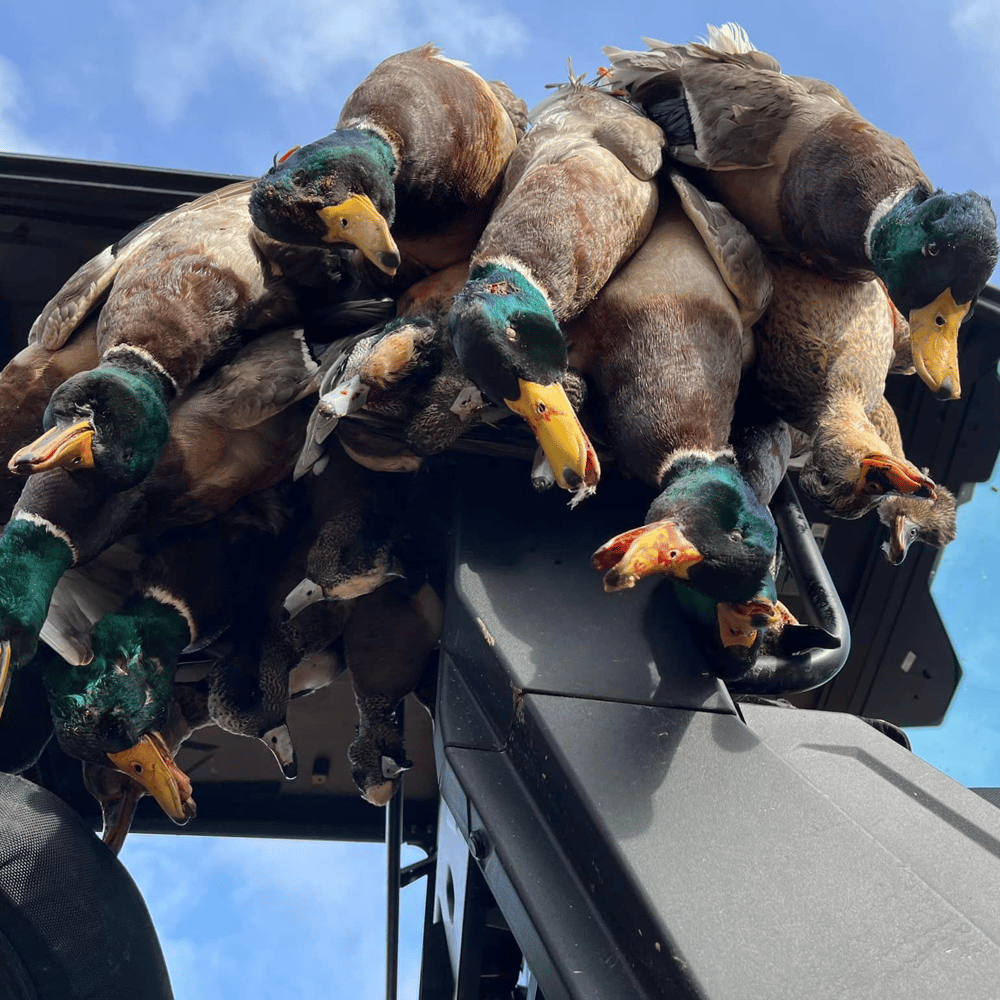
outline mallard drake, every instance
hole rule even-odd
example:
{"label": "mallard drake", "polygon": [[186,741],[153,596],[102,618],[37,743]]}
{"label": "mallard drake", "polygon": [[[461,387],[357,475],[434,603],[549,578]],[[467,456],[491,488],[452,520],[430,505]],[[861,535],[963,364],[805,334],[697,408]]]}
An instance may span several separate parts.
{"label": "mallard drake", "polygon": [[139,780],[175,821],[182,822],[192,814],[190,785],[172,761],[169,739],[163,733],[170,707],[177,661],[183,649],[209,641],[238,618],[254,616],[259,585],[254,569],[266,576],[281,552],[277,540],[286,521],[280,490],[256,493],[212,523],[163,533],[147,555],[133,581],[135,589],[118,610],[100,617],[92,627],[88,656],[80,657],[81,663],[51,666],[44,675],[58,742],[66,754],[95,763],[110,763]]}
{"label": "mallard drake", "polygon": [[455,352],[471,379],[497,406],[502,402],[528,422],[548,460],[558,485],[574,492],[576,501],[595,489],[601,473],[598,458],[560,384],[567,371],[567,347],[559,324],[573,319],[585,309],[616,270],[646,238],[656,213],[658,198],[655,176],[661,165],[662,131],[641,113],[615,96],[574,80],[531,112],[532,129],[511,156],[498,202],[472,257],[469,282],[456,298],[448,321]]}
{"label": "mallard drake", "polygon": [[[680,580],[672,580],[674,594],[702,641],[702,649],[711,660],[714,672],[720,677],[734,679],[746,673],[762,653],[784,657],[802,653],[811,648],[838,648],[840,640],[820,627],[800,623],[778,599],[774,578],[775,566],[773,560],[758,592],[745,602],[715,602]],[[741,473],[761,504],[768,505],[787,470],[792,450],[792,429],[772,411],[750,387],[739,395],[729,438]]]}
{"label": "mallard drake", "polygon": [[[621,469],[659,491],[647,513],[645,526],[617,535],[594,553],[591,566],[605,573],[605,590],[623,590],[649,574],[664,573],[683,580],[716,602],[744,602],[758,594],[776,547],[775,522],[742,477],[728,440],[749,334],[740,307],[750,323],[766,302],[769,278],[758,247],[740,223],[677,176],[687,206],[707,236],[702,236],[675,195],[664,192],[652,232],[636,253],[608,283],[578,323],[568,329],[571,363],[592,379],[609,441]],[[727,251],[714,258],[705,242]]]}
{"label": "mallard drake", "polygon": [[444,57],[436,46],[427,45],[392,56],[380,63],[347,99],[335,130],[329,136],[293,151],[255,183],[249,212],[257,226],[279,241],[321,247],[354,246],[376,267],[393,276],[401,265],[417,273],[437,270],[468,259],[485,224],[501,184],[504,169],[525,127],[526,107],[502,82],[487,83],[466,65]]}
{"label": "mallard drake", "polygon": [[190,782],[176,764],[161,732],[168,718],[177,656],[192,639],[192,628],[185,607],[167,595],[135,594],[119,610],[97,621],[91,638],[92,660],[72,667],[64,663],[46,670],[44,677],[58,744],[67,755],[96,764],[111,764],[140,783],[175,823],[185,824],[195,813]]}
{"label": "mallard drake", "polygon": [[[119,854],[127,836],[139,801],[147,792],[146,787],[124,771],[95,760],[85,760],[82,765],[84,785],[101,806],[102,816],[102,840],[115,854]],[[207,687],[202,684],[187,684],[175,683],[168,717],[161,734],[168,751],[172,757],[194,732],[213,723],[208,710]],[[193,799],[189,797],[193,819],[195,811]]]}
{"label": "mallard drake", "polygon": [[671,156],[700,171],[717,196],[767,246],[828,277],[858,280],[878,276],[911,326],[914,362],[922,380],[941,398],[958,398],[960,391],[957,350],[958,329],[998,262],[997,219],[988,199],[976,193],[952,194],[934,189],[904,142],[873,127],[831,86],[782,74],[776,60],[753,49],[741,28],[730,24],[721,30],[709,27],[710,44],[671,45],[647,39],[651,52],[634,52],[606,46],[611,65],[608,82],[642,105],[665,132]]}
{"label": "mallard drake", "polygon": [[774,293],[767,311],[754,328],[757,352],[753,375],[760,392],[783,418],[810,437],[812,452],[800,476],[801,487],[831,516],[850,518],[860,517],[889,495],[903,495],[930,500],[935,496],[935,483],[905,458],[897,442],[897,452],[882,438],[869,416],[882,400],[886,375],[895,355],[895,314],[884,290],[878,282],[832,280],[774,257],[771,261]]}
{"label": "mallard drake", "polygon": [[[891,496],[878,503],[877,511],[880,521],[887,527],[886,538],[881,547],[889,562],[897,566],[903,562],[911,545],[918,541],[935,548],[942,548],[955,539],[957,528],[957,505],[954,495],[943,485],[935,484],[935,499],[930,501]],[[905,461],[903,446],[897,418],[888,401],[883,397],[876,405],[869,416],[872,423],[895,457]]]}
{"label": "mallard drake", "polygon": [[332,255],[316,249],[283,247],[254,228],[246,212],[252,181],[227,186],[147,223],[81,267],[46,306],[31,329],[28,342],[50,351],[62,351],[87,315],[98,309],[96,337],[100,362],[94,369],[71,376],[53,393],[44,414],[45,434],[10,457],[10,470],[24,475],[56,468],[98,471],[106,490],[124,490],[141,482],[152,471],[169,436],[171,403],[214,364],[260,332],[299,319],[299,286],[334,282],[339,265]]}
{"label": "mallard drake", "polygon": [[251,342],[227,365],[189,391],[174,409],[169,442],[153,473],[132,489],[108,495],[101,484],[57,468],[30,477],[0,541],[0,692],[9,663],[26,663],[33,652],[55,588],[66,569],[86,563],[124,535],[138,531],[149,538],[172,527],[204,522],[230,509],[241,497],[280,481],[290,473],[304,433],[309,408],[301,401],[315,390],[319,370],[304,347],[301,329],[272,332]]}

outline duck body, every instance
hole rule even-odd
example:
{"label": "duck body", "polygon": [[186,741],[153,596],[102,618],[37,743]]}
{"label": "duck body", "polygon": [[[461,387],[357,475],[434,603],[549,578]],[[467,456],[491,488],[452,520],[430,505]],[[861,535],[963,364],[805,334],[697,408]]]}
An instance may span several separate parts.
{"label": "duck body", "polygon": [[769,248],[830,278],[862,280],[878,275],[914,329],[914,359],[921,378],[943,399],[960,395],[957,361],[957,330],[997,263],[996,217],[987,199],[973,192],[951,194],[935,190],[906,145],[864,120],[833,86],[782,74],[776,60],[753,49],[742,30],[729,25],[722,30],[710,28],[710,45],[671,45],[649,40],[651,51],[644,53],[605,48],[612,62],[611,84],[622,88],[664,128],[670,153],[677,160],[701,171],[712,192]]}
{"label": "duck body", "polygon": [[504,403],[528,422],[551,465],[557,484],[580,495],[595,488],[600,475],[597,457],[560,385],[567,371],[567,349],[560,325],[578,316],[649,233],[657,210],[658,192],[655,176],[661,164],[662,132],[632,107],[609,94],[573,82],[531,112],[532,128],[510,159],[498,203],[471,259],[470,279],[453,304],[448,324],[456,354],[473,382],[497,404]]}
{"label": "duck body", "polygon": [[[605,589],[614,590],[632,586],[643,576],[661,572],[685,581],[715,601],[742,602],[757,594],[775,551],[776,529],[769,513],[742,477],[728,441],[745,353],[744,324],[740,307],[703,239],[675,194],[665,195],[652,232],[640,249],[608,283],[580,321],[570,329],[572,363],[593,381],[607,433],[620,466],[659,492],[646,515],[646,526],[618,535],[595,552],[591,565],[605,573]],[[741,226],[744,255],[754,260],[759,251]],[[753,268],[766,281],[766,270]]]}
{"label": "duck body", "polygon": [[774,258],[771,263],[775,291],[767,312],[754,328],[757,352],[754,374],[759,391],[782,417],[812,440],[812,454],[799,479],[803,488],[829,515],[852,518],[862,516],[889,494],[933,499],[934,483],[901,455],[895,455],[869,417],[882,402],[886,375],[894,359],[897,316],[883,288],[877,282],[837,281]]}
{"label": "duck body", "polygon": [[[468,262],[438,271],[410,287],[397,302],[396,319],[344,345],[341,356],[325,364],[318,406],[310,418],[306,442],[295,469],[298,478],[323,460],[326,439],[335,428],[345,429],[339,420],[359,409],[402,424],[403,444],[416,465],[421,458],[443,451],[475,423],[486,404],[457,360],[446,321],[455,297],[468,279]],[[370,469],[391,471],[400,467],[398,454],[385,461],[377,454],[359,452],[356,439],[342,440],[355,459]]]}
{"label": "duck body", "polygon": [[10,469],[29,475],[60,466],[72,471],[97,470],[104,476],[106,490],[122,490],[138,484],[152,470],[169,435],[171,405],[193,384],[263,331],[300,317],[299,290],[331,280],[338,266],[331,254],[306,249],[290,252],[254,229],[247,212],[251,181],[230,185],[154,220],[83,266],[44,309],[31,330],[28,343],[61,353],[85,316],[96,311],[96,343],[100,364],[72,376],[53,392],[42,421],[48,432],[11,458]]}
{"label": "duck body", "polygon": [[355,245],[375,267],[393,276],[400,265],[418,275],[469,259],[500,188],[505,166],[524,129],[526,108],[503,83],[487,83],[464,64],[444,57],[436,46],[427,45],[392,56],[380,63],[347,99],[334,134],[291,152],[256,183],[249,210],[258,226],[278,240],[316,246]]}
{"label": "duck body", "polygon": [[0,541],[0,565],[5,583],[0,592],[0,667],[5,649],[16,663],[25,663],[33,653],[53,592],[65,570],[88,562],[122,537],[138,531],[147,547],[166,530],[203,522],[227,511],[244,495],[264,489],[288,475],[303,439],[310,406],[299,402],[314,391],[319,370],[304,347],[301,330],[283,330],[261,337],[178,404],[172,424],[171,438],[152,475],[128,490],[109,493],[98,470],[74,475],[59,467],[29,477]]}

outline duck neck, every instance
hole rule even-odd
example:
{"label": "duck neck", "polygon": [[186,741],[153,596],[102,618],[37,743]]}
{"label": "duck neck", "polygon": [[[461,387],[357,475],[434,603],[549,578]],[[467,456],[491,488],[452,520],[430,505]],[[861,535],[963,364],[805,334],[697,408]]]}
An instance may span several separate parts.
{"label": "duck neck", "polygon": [[865,236],[865,250],[872,263],[873,269],[889,290],[891,297],[895,300],[899,289],[905,286],[909,277],[905,270],[905,262],[913,259],[928,236],[918,223],[917,214],[920,206],[927,198],[928,193],[919,186],[898,190],[880,201],[871,214]]}
{"label": "duck neck", "polygon": [[37,515],[20,512],[9,522],[0,539],[0,615],[7,620],[7,625],[33,632],[35,640],[46,618],[51,597],[62,574],[74,564],[76,553],[69,536],[57,526]]}

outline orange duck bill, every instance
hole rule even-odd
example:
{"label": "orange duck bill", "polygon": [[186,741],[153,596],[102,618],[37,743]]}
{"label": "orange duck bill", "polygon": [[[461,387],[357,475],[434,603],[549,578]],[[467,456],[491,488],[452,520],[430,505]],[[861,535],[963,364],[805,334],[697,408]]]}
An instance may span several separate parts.
{"label": "orange duck bill", "polygon": [[856,496],[864,496],[907,495],[932,500],[936,498],[935,485],[933,481],[919,472],[916,468],[887,455],[873,454],[863,459],[860,464],[860,472],[855,489]]}
{"label": "orange duck bill", "polygon": [[663,574],[686,580],[691,566],[703,560],[703,556],[693,544],[688,541],[676,524],[668,520],[660,520],[621,534],[601,546],[591,557],[591,567],[604,573],[604,590],[609,593],[634,587],[639,580],[655,574]]}
{"label": "orange duck bill", "polygon": [[190,780],[177,766],[161,735],[155,731],[145,735],[135,746],[120,752],[107,754],[112,763],[120,770],[136,780],[148,794],[152,795],[167,815],[178,825],[183,825],[196,815],[196,807],[192,795],[192,786]]}
{"label": "orange duck bill", "polygon": [[786,620],[795,621],[779,602],[773,602],[765,596],[759,595],[750,601],[739,603],[719,603],[717,611],[720,639],[724,647],[736,646],[751,647],[756,640],[758,631]]}
{"label": "orange duck bill", "polygon": [[528,423],[548,461],[557,484],[563,489],[576,492],[580,498],[594,492],[600,478],[600,464],[595,450],[583,428],[565,392],[559,383],[544,385],[519,379],[520,397],[515,400],[504,400],[505,404]]}
{"label": "orange duck bill", "polygon": [[92,448],[95,431],[91,420],[84,420],[67,427],[54,427],[31,443],[14,454],[7,465],[10,471],[17,474],[28,475],[60,467],[70,470],[89,469],[95,468]]}

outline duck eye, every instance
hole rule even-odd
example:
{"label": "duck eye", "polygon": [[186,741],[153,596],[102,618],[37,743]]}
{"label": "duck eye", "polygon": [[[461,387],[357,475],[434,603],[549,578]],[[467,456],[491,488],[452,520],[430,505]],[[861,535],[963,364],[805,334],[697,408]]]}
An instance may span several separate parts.
{"label": "duck eye", "polygon": [[741,528],[737,528],[729,533],[729,538],[736,542],[742,542],[746,536],[744,532]]}
{"label": "duck eye", "polygon": [[933,257],[937,255],[939,251],[937,244],[934,241],[922,247],[922,253],[926,256]]}

